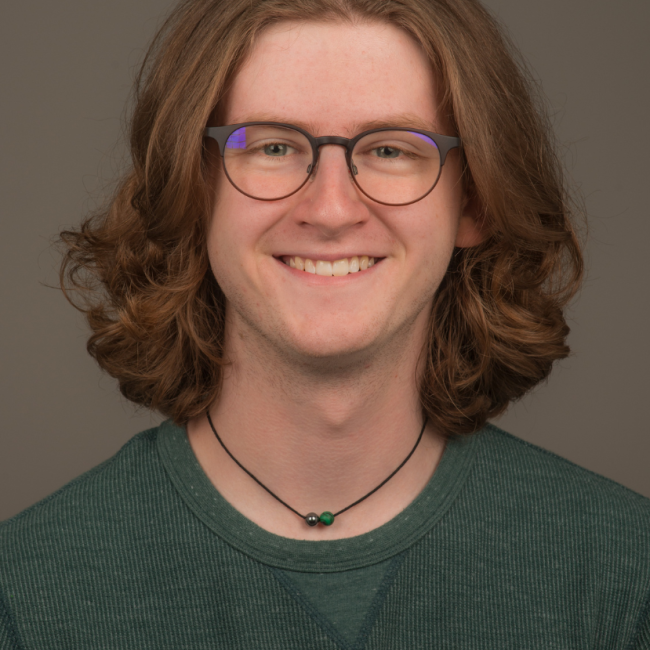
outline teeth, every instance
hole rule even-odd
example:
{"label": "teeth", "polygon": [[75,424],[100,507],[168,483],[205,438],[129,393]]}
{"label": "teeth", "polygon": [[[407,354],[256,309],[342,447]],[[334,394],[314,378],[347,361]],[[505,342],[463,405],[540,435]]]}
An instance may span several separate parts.
{"label": "teeth", "polygon": [[332,264],[333,263],[319,260],[316,263],[316,274],[323,276],[332,276]]}
{"label": "teeth", "polygon": [[363,255],[337,260],[333,262],[318,260],[304,259],[298,256],[287,258],[283,258],[286,264],[295,269],[322,276],[335,276],[339,277],[347,275],[349,273],[355,273],[369,269],[375,264],[375,258]]}
{"label": "teeth", "polygon": [[334,262],[332,266],[332,275],[337,276],[344,276],[348,274],[349,270],[349,264],[348,259],[343,259]]}

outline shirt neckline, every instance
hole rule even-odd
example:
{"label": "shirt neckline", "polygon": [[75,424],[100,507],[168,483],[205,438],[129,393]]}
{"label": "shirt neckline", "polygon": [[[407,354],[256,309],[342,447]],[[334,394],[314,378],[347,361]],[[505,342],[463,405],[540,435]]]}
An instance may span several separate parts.
{"label": "shirt neckline", "polygon": [[312,541],[287,538],[268,532],[245,517],[221,496],[202,469],[190,445],[185,429],[167,420],[159,426],[157,441],[158,453],[171,481],[181,497],[197,517],[213,532],[227,543],[259,562],[282,569],[317,573],[343,571],[369,566],[394,556],[408,548],[429,531],[443,516],[452,505],[466,481],[480,445],[481,433],[465,436],[453,436],[448,441],[437,468],[421,493],[399,514],[383,525],[365,534],[345,539]]}

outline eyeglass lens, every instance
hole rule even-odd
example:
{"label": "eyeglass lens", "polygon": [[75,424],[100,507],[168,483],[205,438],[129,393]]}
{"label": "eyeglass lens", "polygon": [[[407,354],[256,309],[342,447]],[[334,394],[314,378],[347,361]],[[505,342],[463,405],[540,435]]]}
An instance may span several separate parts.
{"label": "eyeglass lens", "polygon": [[[410,203],[426,195],[436,183],[440,172],[440,154],[435,142],[423,134],[409,131],[388,130],[368,134],[357,142],[352,153],[352,169],[355,182],[366,195],[379,202],[395,205]],[[300,132],[290,128],[273,125],[254,125],[240,128],[231,134],[225,145],[224,164],[229,178],[240,191],[254,198],[270,200],[282,198],[295,192],[307,179],[312,161],[312,148],[308,139]]]}

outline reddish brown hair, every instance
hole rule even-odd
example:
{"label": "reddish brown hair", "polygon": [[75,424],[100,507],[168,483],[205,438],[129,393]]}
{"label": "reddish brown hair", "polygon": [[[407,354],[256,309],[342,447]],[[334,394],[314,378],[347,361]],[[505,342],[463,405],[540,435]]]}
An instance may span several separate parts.
{"label": "reddish brown hair", "polygon": [[77,290],[73,304],[85,311],[92,331],[87,348],[103,369],[119,380],[120,390],[129,400],[159,411],[181,423],[204,412],[219,393],[222,374],[225,299],[209,267],[205,232],[212,199],[201,133],[262,29],[281,20],[384,21],[405,29],[421,45],[442,85],[441,109],[463,142],[466,193],[480,205],[489,235],[479,247],[456,249],[447,273],[435,297],[430,322],[421,395],[422,406],[441,433],[471,433],[549,375],[553,362],[569,355],[563,309],[578,288],[584,270],[580,248],[570,220],[569,199],[547,120],[535,99],[534,88],[493,19],[476,0],[257,0],[188,0],[175,9],[152,44],[137,80],[130,138],[133,166],[121,182],[108,209],[87,219],[78,230],[61,233],[66,250],[60,275],[64,291]]}

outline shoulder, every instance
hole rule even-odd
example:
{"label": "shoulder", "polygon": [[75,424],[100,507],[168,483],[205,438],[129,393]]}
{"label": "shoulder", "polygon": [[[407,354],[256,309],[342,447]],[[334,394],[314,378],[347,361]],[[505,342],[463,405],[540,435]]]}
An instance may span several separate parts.
{"label": "shoulder", "polygon": [[[596,499],[618,505],[628,504],[633,510],[637,509],[647,515],[650,511],[650,499],[616,482],[579,465],[550,451],[515,436],[489,422],[479,434],[483,440],[483,460],[500,474],[506,474],[510,480],[520,483],[522,489],[528,488],[537,490],[542,486],[556,496],[564,495],[569,500],[580,499]],[[494,467],[496,461],[500,462],[498,468]]]}
{"label": "shoulder", "polygon": [[119,521],[123,527],[128,519],[138,518],[149,489],[157,474],[162,476],[164,472],[157,459],[156,442],[159,426],[139,433],[129,440],[114,456],[74,479],[52,494],[11,518],[0,524],[0,551],[3,557],[18,562],[19,557],[36,556],[41,552],[74,545],[102,533],[102,529],[113,526]]}
{"label": "shoulder", "polygon": [[475,477],[486,491],[486,497],[497,503],[503,514],[535,527],[540,537],[553,536],[617,553],[636,558],[644,564],[646,572],[650,566],[650,500],[616,482],[584,468],[549,451],[527,442],[500,429],[489,423],[479,434],[481,444],[475,467]]}
{"label": "shoulder", "polygon": [[[164,425],[137,434],[111,458],[73,480],[59,490],[0,525],[0,647],[5,647],[2,641],[20,634],[28,635],[24,647],[53,647],[57,638],[65,648],[70,646],[66,629],[85,616],[93,617],[98,612],[112,611],[118,602],[125,606],[125,621],[130,613],[128,598],[157,576],[163,565],[173,566],[174,554],[167,548],[175,545],[169,540],[176,528],[183,532],[188,515],[187,509],[178,497],[159,456],[159,438]],[[78,631],[83,635],[89,630],[82,627]]]}
{"label": "shoulder", "polygon": [[[618,483],[488,424],[478,435],[478,452],[475,457],[472,475],[464,491],[464,518],[473,513],[475,521],[469,534],[475,539],[475,545],[483,544],[501,559],[503,564],[526,576],[530,584],[539,585],[559,603],[579,601],[585,612],[592,611],[594,625],[606,628],[615,621],[632,620],[638,640],[650,633],[650,500]],[[485,543],[486,535],[492,541]]]}

